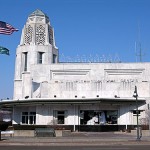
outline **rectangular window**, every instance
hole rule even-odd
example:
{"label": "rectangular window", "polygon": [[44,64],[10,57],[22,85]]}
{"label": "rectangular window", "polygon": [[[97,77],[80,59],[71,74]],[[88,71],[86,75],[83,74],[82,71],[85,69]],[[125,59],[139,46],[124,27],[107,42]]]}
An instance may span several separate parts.
{"label": "rectangular window", "polygon": [[106,124],[117,124],[118,115],[118,111],[116,110],[80,110],[80,124],[91,125]]}
{"label": "rectangular window", "polygon": [[30,112],[29,119],[29,124],[36,124],[36,112]]}
{"label": "rectangular window", "polygon": [[36,112],[22,112],[22,124],[36,124]]}
{"label": "rectangular window", "polygon": [[45,53],[41,52],[38,52],[38,64],[42,64],[43,62],[43,54]]}
{"label": "rectangular window", "polygon": [[53,63],[57,63],[57,55],[53,54]]}
{"label": "rectangular window", "polygon": [[26,52],[23,53],[24,61],[24,71],[27,71],[27,62],[28,56],[27,58],[28,53]]}
{"label": "rectangular window", "polygon": [[53,44],[53,31],[52,27],[50,27],[48,28],[49,32],[49,42],[52,46]]}
{"label": "rectangular window", "polygon": [[58,124],[64,124],[65,122],[65,111],[57,111],[57,116]]}
{"label": "rectangular window", "polygon": [[22,124],[28,124],[28,112],[22,112]]}

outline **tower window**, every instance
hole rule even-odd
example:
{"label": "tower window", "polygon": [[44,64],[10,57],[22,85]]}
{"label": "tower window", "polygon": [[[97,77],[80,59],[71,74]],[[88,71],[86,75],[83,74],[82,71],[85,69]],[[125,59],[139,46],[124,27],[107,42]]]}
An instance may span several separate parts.
{"label": "tower window", "polygon": [[23,53],[24,61],[24,71],[27,71],[27,54],[29,53],[25,52]]}
{"label": "tower window", "polygon": [[57,61],[57,55],[53,54],[53,63],[56,63]]}
{"label": "tower window", "polygon": [[38,64],[42,64],[43,62],[43,54],[45,53],[41,52],[38,52]]}
{"label": "tower window", "polygon": [[53,40],[54,42],[53,37],[53,31],[52,27],[49,26],[48,31],[49,29],[49,42],[52,46],[53,44]]}

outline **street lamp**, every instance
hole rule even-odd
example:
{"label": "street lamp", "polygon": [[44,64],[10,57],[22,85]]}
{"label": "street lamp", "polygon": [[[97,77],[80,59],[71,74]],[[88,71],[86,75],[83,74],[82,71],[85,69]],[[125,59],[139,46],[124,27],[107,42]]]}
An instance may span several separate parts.
{"label": "street lamp", "polygon": [[139,116],[138,113],[139,115],[138,104],[138,97],[137,90],[137,86],[135,86],[135,90],[133,96],[135,99],[136,97],[136,110],[137,124],[137,140],[139,141],[140,140],[139,129],[138,116]]}

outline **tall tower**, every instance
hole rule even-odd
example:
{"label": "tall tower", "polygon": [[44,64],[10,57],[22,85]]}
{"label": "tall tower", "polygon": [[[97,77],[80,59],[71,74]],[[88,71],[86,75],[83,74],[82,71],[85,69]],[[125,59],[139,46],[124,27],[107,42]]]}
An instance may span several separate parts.
{"label": "tall tower", "polygon": [[41,65],[41,64],[45,65],[49,65],[53,63],[58,63],[58,49],[55,44],[54,30],[50,24],[50,22],[49,17],[40,10],[36,9],[34,12],[29,15],[26,23],[23,28],[21,37],[20,46],[19,44],[16,50],[16,57],[15,70],[14,91],[14,99],[24,98],[24,94],[21,93],[29,93],[30,88],[23,89],[23,86],[29,85],[30,81],[31,67],[33,65]]}

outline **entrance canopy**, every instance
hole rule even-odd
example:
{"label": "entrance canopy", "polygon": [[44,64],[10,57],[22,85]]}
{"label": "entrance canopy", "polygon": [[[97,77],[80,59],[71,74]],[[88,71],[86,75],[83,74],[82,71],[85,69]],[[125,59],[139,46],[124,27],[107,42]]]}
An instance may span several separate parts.
{"label": "entrance canopy", "polygon": [[[120,105],[127,104],[132,104],[136,102],[136,99],[131,97],[129,98],[81,98],[67,99],[55,98],[51,99],[47,98],[43,99],[45,98],[35,98],[37,99],[30,98],[26,99],[10,100],[3,100],[0,102],[0,106],[1,108],[17,106],[29,105],[33,105],[48,104],[93,104],[97,103],[106,104],[116,104]],[[138,103],[145,103],[145,98],[138,98]]]}

